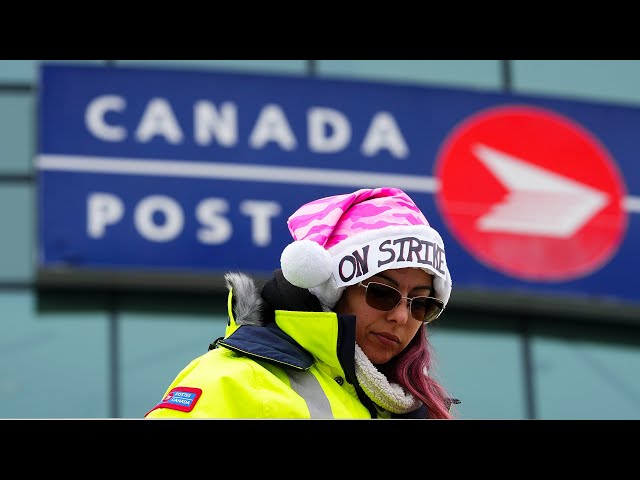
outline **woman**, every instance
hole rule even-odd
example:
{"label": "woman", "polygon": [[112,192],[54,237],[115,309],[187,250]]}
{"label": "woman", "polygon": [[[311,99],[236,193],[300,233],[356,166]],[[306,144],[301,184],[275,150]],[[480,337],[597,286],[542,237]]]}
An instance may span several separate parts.
{"label": "woman", "polygon": [[428,324],[440,316],[450,298],[451,282],[442,239],[408,195],[398,188],[383,187],[317,199],[299,208],[287,221],[294,240],[283,250],[280,267],[260,290],[251,277],[242,273],[228,273],[225,277],[229,289],[228,306],[229,319],[224,336],[212,343],[207,353],[195,359],[181,371],[168,388],[162,401],[146,414],[147,418],[453,418],[450,411],[452,400],[432,375],[430,345],[427,338]]}

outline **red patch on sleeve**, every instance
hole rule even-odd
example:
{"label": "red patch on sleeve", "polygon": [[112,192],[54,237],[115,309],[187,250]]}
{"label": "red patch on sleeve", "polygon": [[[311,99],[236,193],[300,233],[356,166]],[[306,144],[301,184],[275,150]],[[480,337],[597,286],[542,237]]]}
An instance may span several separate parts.
{"label": "red patch on sleeve", "polygon": [[166,408],[186,412],[191,412],[202,394],[202,390],[199,388],[185,387],[180,386],[174,388],[169,392],[167,394],[160,403],[159,403],[146,414],[145,417],[152,411],[159,408]]}

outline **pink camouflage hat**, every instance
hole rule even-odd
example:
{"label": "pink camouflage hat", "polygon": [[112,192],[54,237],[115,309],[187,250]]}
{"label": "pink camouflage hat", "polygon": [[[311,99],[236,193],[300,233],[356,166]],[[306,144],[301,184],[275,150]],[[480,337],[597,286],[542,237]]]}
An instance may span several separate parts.
{"label": "pink camouflage hat", "polygon": [[289,217],[288,226],[294,241],[285,247],[281,256],[281,266],[284,277],[292,284],[307,289],[318,298],[326,309],[331,309],[339,299],[345,287],[355,284],[380,272],[388,269],[412,267],[423,269],[434,277],[435,296],[447,304],[452,288],[451,276],[447,266],[443,241],[439,233],[431,227],[423,214],[410,197],[402,190],[390,186],[372,189],[361,189],[351,193],[322,198],[305,204]]}

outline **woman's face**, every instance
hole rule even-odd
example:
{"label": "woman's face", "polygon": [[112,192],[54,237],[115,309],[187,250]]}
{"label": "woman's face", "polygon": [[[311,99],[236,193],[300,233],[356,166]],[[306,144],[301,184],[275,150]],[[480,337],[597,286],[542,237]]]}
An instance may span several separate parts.
{"label": "woman's face", "polygon": [[[338,313],[352,314],[356,316],[356,341],[373,364],[384,364],[401,352],[410,342],[422,324],[422,321],[413,318],[408,307],[408,301],[403,299],[392,309],[388,311],[382,311],[369,306],[365,299],[366,289],[358,284],[347,287],[334,310]],[[365,285],[372,281],[390,286],[400,291],[403,297],[428,296],[432,295],[432,285],[433,277],[421,269],[413,268],[403,268],[383,271],[361,282]]]}

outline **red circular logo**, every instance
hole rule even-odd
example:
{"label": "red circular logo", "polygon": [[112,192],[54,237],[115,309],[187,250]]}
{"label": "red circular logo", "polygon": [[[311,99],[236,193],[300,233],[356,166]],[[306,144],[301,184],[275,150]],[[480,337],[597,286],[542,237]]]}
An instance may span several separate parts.
{"label": "red circular logo", "polygon": [[614,161],[596,138],[577,123],[552,111],[528,106],[508,106],[490,109],[471,117],[454,129],[444,143],[435,165],[435,175],[441,184],[436,196],[436,203],[446,224],[455,237],[470,254],[480,262],[507,275],[530,281],[567,281],[583,277],[604,265],[616,252],[626,231],[627,217],[622,204],[626,191]]}

